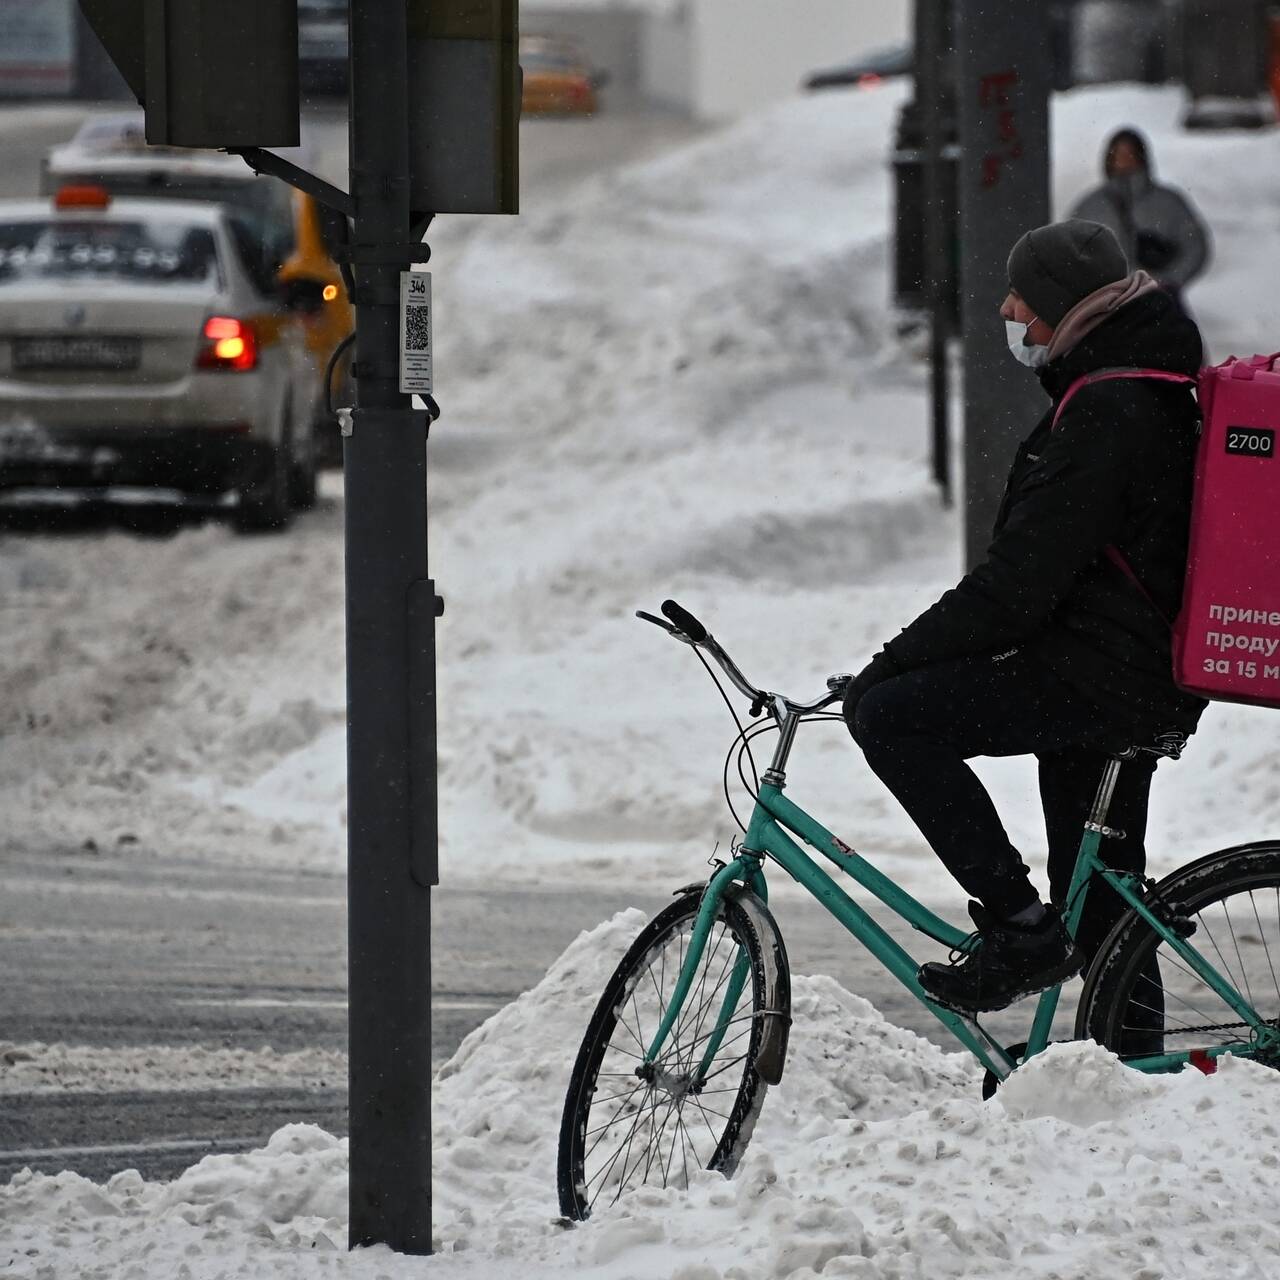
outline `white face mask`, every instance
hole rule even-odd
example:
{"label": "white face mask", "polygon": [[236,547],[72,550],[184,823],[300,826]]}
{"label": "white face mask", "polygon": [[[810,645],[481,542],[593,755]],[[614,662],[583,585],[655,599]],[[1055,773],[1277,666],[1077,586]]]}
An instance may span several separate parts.
{"label": "white face mask", "polygon": [[1036,369],[1044,367],[1048,361],[1049,347],[1042,345],[1027,344],[1026,339],[1029,325],[1006,319],[1007,340],[1011,352],[1018,361],[1029,368]]}

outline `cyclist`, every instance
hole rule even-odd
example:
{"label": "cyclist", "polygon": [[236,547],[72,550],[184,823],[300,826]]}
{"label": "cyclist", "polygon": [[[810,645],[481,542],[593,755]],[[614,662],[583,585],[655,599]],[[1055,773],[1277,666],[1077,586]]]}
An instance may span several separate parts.
{"label": "cyclist", "polygon": [[[1074,866],[1079,838],[1107,753],[1170,728],[1192,732],[1205,703],[1172,683],[1169,625],[1179,607],[1186,556],[1198,412],[1189,386],[1163,381],[1113,380],[1084,387],[1072,397],[1054,430],[1053,416],[1067,389],[1083,375],[1105,369],[1142,367],[1195,375],[1202,361],[1200,331],[1144,270],[1131,271],[1113,232],[1097,223],[1073,220],[1037,228],[1019,239],[1008,260],[1009,292],[1001,307],[1013,357],[1036,372],[1052,403],[1016,452],[989,549],[981,563],[880,650],[848,686],[843,713],[866,758],[973,901],[968,908],[978,934],[950,964],[924,964],[919,981],[937,1001],[966,1012],[998,1009],[1078,973],[1118,916],[1122,903],[1106,886],[1092,887],[1074,946],[1054,905],[1043,903],[983,787],[965,761],[978,756],[1036,755],[1046,821],[1051,902],[1062,904]],[[1100,855],[1113,868],[1142,872],[1145,862],[1144,836],[1154,757],[1140,756],[1122,769],[1109,821],[1126,836],[1104,839]],[[1163,1022],[1159,987],[1144,1004],[1153,1034]],[[1137,587],[1105,554],[1118,547],[1142,585]]]}

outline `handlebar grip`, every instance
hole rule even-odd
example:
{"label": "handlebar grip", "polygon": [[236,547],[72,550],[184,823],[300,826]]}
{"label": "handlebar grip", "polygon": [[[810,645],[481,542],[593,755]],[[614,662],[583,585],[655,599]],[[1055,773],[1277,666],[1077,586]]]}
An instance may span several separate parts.
{"label": "handlebar grip", "polygon": [[690,613],[673,600],[667,599],[661,605],[661,612],[681,631],[691,640],[698,644],[708,639],[708,633],[705,627]]}

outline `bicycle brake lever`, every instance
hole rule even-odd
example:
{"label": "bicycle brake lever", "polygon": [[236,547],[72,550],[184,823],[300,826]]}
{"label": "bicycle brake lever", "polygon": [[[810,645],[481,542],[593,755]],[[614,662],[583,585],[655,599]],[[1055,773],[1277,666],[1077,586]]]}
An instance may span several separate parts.
{"label": "bicycle brake lever", "polygon": [[750,705],[750,713],[753,718],[758,717],[761,715],[768,701],[765,694],[755,698]]}
{"label": "bicycle brake lever", "polygon": [[660,627],[670,634],[675,633],[677,629],[672,624],[645,611],[637,610],[635,616]]}

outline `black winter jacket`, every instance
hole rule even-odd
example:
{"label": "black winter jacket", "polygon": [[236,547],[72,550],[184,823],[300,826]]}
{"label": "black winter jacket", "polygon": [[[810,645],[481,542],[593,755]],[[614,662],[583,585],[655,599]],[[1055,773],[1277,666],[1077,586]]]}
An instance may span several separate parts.
{"label": "black winter jacket", "polygon": [[[1174,726],[1191,731],[1206,703],[1177,689],[1171,675],[1171,620],[1180,606],[1186,560],[1198,410],[1189,386],[1155,381],[1116,380],[1084,387],[1071,398],[1055,430],[1050,427],[1065,390],[1081,375],[1110,368],[1145,367],[1195,375],[1203,358],[1199,329],[1163,294],[1156,291],[1130,302],[1039,374],[1053,404],[1017,451],[986,559],[885,647],[902,670],[968,655],[1025,647],[1098,705],[1113,728],[1143,734]],[[1160,610],[1103,554],[1110,543],[1119,549]]]}

